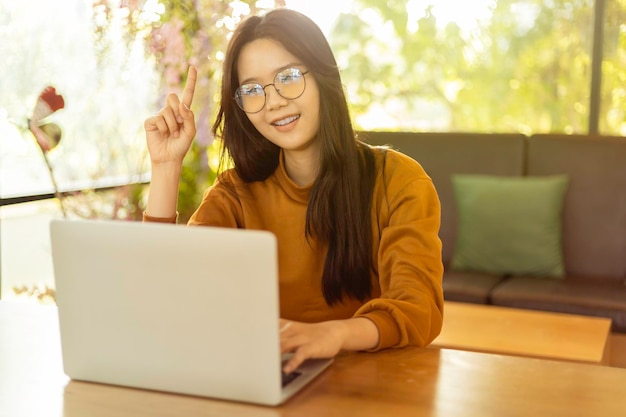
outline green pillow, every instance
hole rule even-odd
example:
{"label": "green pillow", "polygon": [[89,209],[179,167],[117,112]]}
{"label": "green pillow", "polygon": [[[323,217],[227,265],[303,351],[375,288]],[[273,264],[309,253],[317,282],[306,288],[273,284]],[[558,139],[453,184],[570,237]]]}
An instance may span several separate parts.
{"label": "green pillow", "polygon": [[542,177],[514,177],[479,175],[452,175],[452,181],[457,204],[458,219],[456,244],[451,262],[451,269],[459,271],[477,271],[497,274],[526,275],[537,275],[555,277],[561,277],[564,273],[562,250],[562,209],[564,196],[568,183],[568,177],[563,175]]}

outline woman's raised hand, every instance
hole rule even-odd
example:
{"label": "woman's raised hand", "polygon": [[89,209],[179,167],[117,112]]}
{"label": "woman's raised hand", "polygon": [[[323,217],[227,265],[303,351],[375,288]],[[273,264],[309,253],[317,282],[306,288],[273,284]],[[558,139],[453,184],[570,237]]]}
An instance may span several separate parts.
{"label": "woman's raised hand", "polygon": [[144,125],[149,153],[153,165],[172,162],[180,164],[188,151],[195,136],[196,130],[194,114],[190,109],[193,99],[197,76],[197,69],[190,65],[181,101],[176,94],[169,94],[166,99],[166,105],[156,115],[145,120]]}

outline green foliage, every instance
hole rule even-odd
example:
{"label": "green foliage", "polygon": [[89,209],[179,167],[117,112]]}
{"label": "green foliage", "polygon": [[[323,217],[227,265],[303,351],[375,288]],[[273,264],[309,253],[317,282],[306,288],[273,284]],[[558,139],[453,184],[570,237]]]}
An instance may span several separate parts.
{"label": "green foliage", "polygon": [[606,28],[604,38],[604,49],[602,99],[600,126],[600,132],[609,132],[616,133],[616,126],[622,126],[622,135],[626,135],[626,89],[626,0],[607,1],[606,20]]}
{"label": "green foliage", "polygon": [[[486,14],[471,27],[453,22],[444,23],[435,2],[355,0],[351,14],[341,15],[331,37],[359,129],[371,117],[382,119],[372,125],[378,128],[417,129],[463,131],[493,131],[586,133],[588,128],[594,9],[594,0],[498,0],[491,2]],[[602,131],[617,134],[625,131],[624,115],[626,111],[625,75],[626,0],[607,1],[607,46],[612,49],[605,55],[602,106]]]}

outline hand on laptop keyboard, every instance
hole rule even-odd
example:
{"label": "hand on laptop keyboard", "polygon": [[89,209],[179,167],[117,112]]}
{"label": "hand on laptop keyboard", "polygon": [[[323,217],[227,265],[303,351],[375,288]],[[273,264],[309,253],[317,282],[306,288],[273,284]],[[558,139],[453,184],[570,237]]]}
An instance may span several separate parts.
{"label": "hand on laptop keyboard", "polygon": [[301,375],[301,373],[296,371],[295,371],[288,373],[281,371],[282,383],[282,387],[284,387]]}

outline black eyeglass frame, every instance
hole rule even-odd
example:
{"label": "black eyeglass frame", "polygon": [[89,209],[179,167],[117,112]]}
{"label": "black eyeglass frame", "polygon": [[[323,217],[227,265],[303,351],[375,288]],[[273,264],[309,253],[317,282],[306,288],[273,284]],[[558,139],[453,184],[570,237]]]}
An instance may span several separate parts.
{"label": "black eyeglass frame", "polygon": [[[262,111],[265,107],[267,99],[266,87],[273,86],[279,96],[287,100],[293,100],[301,97],[306,89],[306,79],[305,75],[311,71],[303,71],[296,67],[288,67],[290,68],[285,68],[277,72],[274,77],[273,82],[265,85],[258,83],[250,83],[244,84],[240,86],[235,90],[235,94],[233,98],[239,108],[243,111],[248,114],[254,114]],[[303,81],[303,87],[301,93],[294,97],[285,97],[275,85],[277,76],[284,72],[291,70],[295,70],[299,72],[302,77]],[[256,111],[246,111],[243,107],[242,101],[240,93],[241,87],[244,85],[255,85],[261,87],[264,95],[264,99],[262,107]]]}

